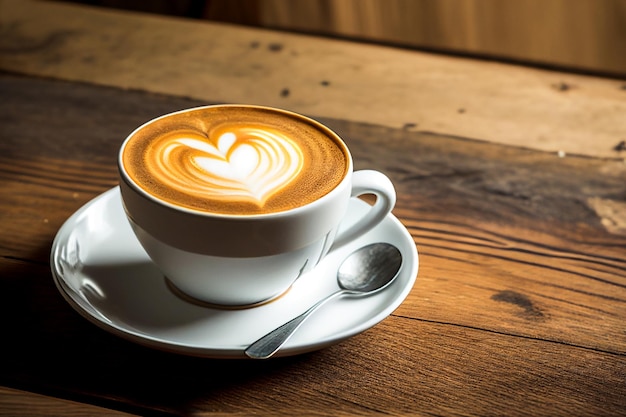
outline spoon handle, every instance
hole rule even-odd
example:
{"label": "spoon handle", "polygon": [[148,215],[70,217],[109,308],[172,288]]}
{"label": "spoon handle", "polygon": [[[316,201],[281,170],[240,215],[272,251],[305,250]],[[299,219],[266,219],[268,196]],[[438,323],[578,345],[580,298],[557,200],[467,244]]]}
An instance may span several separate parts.
{"label": "spoon handle", "polygon": [[338,291],[319,301],[303,313],[265,335],[253,343],[245,350],[245,354],[249,357],[255,359],[267,359],[274,355],[280,348],[295,332],[309,316],[325,303],[339,295],[345,293],[345,291]]}

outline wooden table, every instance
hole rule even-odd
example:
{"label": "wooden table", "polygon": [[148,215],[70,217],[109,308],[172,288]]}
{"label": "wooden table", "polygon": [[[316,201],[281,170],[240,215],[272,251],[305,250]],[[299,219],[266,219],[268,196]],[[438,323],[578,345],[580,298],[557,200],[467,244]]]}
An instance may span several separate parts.
{"label": "wooden table", "polygon": [[[50,2],[38,2],[0,1],[0,265],[0,305],[4,357],[0,369],[0,415],[377,415],[626,415],[626,82],[276,32],[71,6]],[[345,342],[311,354],[267,361],[202,359],[160,352],[125,341],[93,326],[77,314],[56,291],[49,268],[50,246],[60,225],[83,204],[117,184],[116,151],[131,129],[155,116],[178,109],[215,102],[242,102],[272,105],[298,111],[321,120],[343,136],[353,152],[357,167],[386,171],[396,185],[399,197],[394,213],[410,231],[421,255],[416,286],[402,305],[379,325]]]}

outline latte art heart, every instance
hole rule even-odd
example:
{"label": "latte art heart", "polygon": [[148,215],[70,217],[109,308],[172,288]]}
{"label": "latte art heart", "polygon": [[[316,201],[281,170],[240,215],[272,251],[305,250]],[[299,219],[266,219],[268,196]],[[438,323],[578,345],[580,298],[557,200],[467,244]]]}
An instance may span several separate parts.
{"label": "latte art heart", "polygon": [[187,132],[162,137],[158,145],[153,147],[152,156],[156,172],[152,173],[163,183],[175,190],[191,195],[205,196],[209,195],[216,199],[249,201],[261,206],[271,197],[298,176],[303,166],[303,155],[297,144],[288,137],[277,132],[262,129],[241,127],[233,131],[222,132],[215,140],[194,132]]}
{"label": "latte art heart", "polygon": [[351,167],[350,155],[345,145],[336,134],[314,120],[282,110],[246,105],[217,105],[190,109],[158,117],[132,132],[122,146],[120,154],[120,171],[122,179],[141,191],[145,197],[173,208],[179,208],[209,215],[255,216],[285,212],[315,202],[333,191],[349,174]]}

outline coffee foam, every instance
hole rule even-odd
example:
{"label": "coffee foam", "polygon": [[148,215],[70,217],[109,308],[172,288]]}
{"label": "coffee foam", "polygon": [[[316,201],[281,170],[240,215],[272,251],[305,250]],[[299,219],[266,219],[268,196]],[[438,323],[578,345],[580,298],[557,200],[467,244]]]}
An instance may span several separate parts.
{"label": "coffee foam", "polygon": [[157,119],[135,132],[124,148],[122,159],[126,171],[132,180],[148,193],[171,204],[197,210],[226,214],[257,214],[282,211],[306,204],[319,198],[329,192],[345,177],[348,168],[347,151],[335,135],[305,118],[264,108],[251,107],[223,106],[201,108]]}

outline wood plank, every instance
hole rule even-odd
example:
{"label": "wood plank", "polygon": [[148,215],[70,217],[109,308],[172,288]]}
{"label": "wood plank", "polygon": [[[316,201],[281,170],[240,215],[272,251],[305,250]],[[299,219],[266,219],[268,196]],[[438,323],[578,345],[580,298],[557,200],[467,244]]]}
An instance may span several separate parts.
{"label": "wood plank", "polygon": [[626,139],[626,92],[624,81],[576,75],[383,47],[226,25],[104,10],[52,2],[1,0],[0,5],[0,23],[4,29],[0,41],[0,70],[190,97],[201,101],[240,102],[272,105],[316,116],[377,124],[390,127],[460,136],[545,151],[624,159],[626,152],[618,145]]}
{"label": "wood plank", "polygon": [[[626,12],[623,0],[552,0],[548,2],[540,0],[528,0],[513,2],[504,2],[497,0],[441,0],[434,2],[427,0],[346,0],[339,2],[330,2],[323,0],[301,0],[297,2],[286,0],[266,0],[261,3],[255,16],[245,15],[245,20],[241,15],[241,7],[250,3],[237,4],[231,0],[213,1],[207,3],[205,15],[217,20],[225,18],[235,23],[250,23],[265,27],[338,35],[446,51],[460,51],[484,56],[513,58],[525,62],[538,62],[550,65],[620,74],[626,74],[626,56],[620,46],[626,41],[626,29],[619,18]],[[99,4],[117,4],[104,0]]]}
{"label": "wood plank", "polygon": [[[399,197],[395,213],[413,235],[421,255],[419,276],[415,288],[401,307],[380,325],[344,343],[313,354],[267,362],[201,360],[154,351],[121,340],[89,324],[71,309],[58,293],[49,274],[48,253],[56,230],[81,204],[116,183],[115,154],[122,140],[135,126],[160,113],[200,104],[195,100],[89,85],[0,74],[0,89],[6,99],[0,102],[0,224],[0,317],[4,317],[5,356],[11,358],[0,370],[1,383],[39,392],[49,392],[130,412],[205,415],[260,413],[337,415],[360,414],[539,414],[546,413],[619,415],[626,409],[626,237],[622,223],[597,208],[600,200],[620,208],[626,191],[626,165],[618,161],[579,157],[566,157],[459,138],[325,118],[320,119],[342,135],[353,151],[358,169],[371,168],[387,172],[396,184]],[[41,114],[41,108],[55,109],[53,114]]]}

